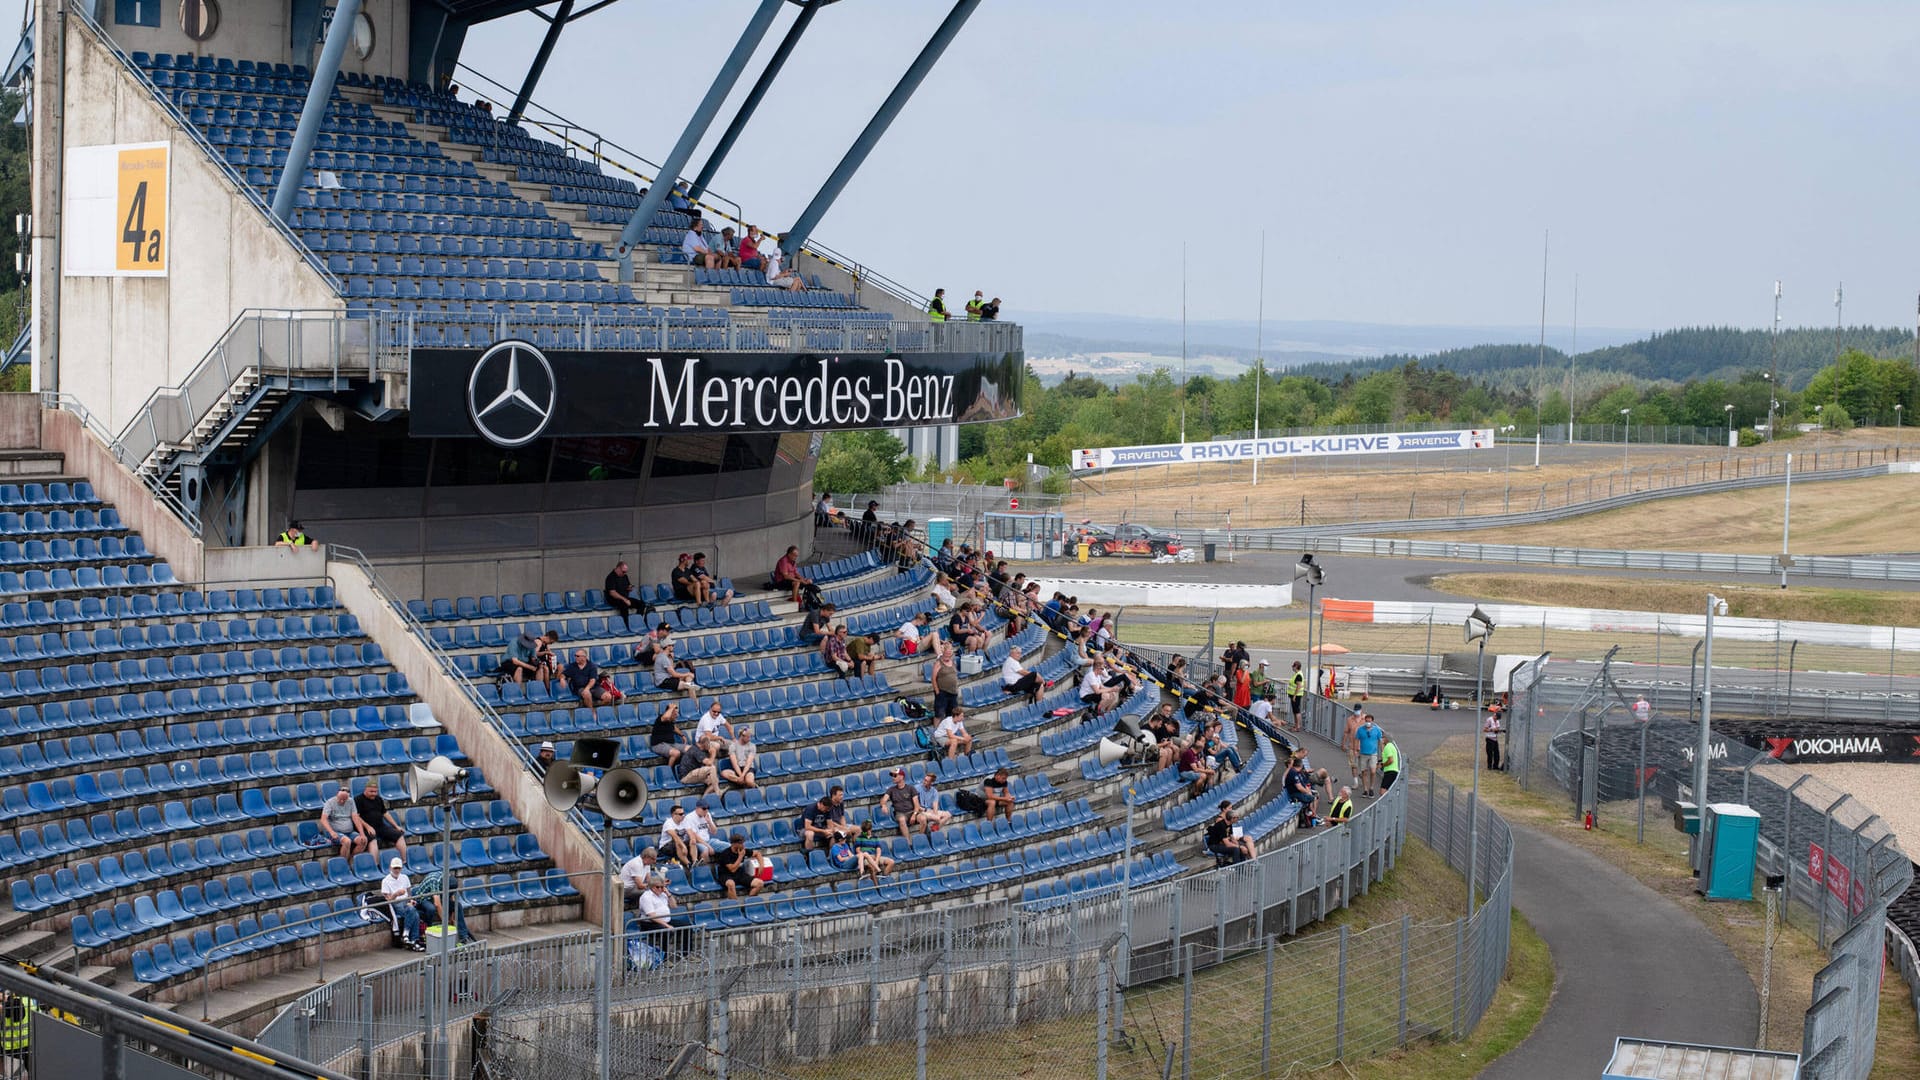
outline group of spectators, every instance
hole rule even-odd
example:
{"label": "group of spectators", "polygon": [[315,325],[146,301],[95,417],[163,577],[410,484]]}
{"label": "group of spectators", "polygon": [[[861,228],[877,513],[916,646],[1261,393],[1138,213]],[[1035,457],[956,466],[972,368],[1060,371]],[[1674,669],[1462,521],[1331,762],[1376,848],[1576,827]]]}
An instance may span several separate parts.
{"label": "group of spectators", "polygon": [[[1002,301],[998,296],[989,301],[985,300],[983,291],[977,289],[973,298],[964,305],[965,320],[970,321],[997,321]],[[945,299],[945,288],[937,288],[932,299],[928,302],[928,313],[931,321],[944,322],[955,317],[948,309]]]}
{"label": "group of spectators", "polygon": [[1359,786],[1362,797],[1376,797],[1391,789],[1401,769],[1399,748],[1372,715],[1357,706],[1350,714],[1341,733],[1341,746],[1349,765],[1350,782],[1335,789],[1334,778],[1326,768],[1313,769],[1304,747],[1293,752],[1283,783],[1287,797],[1300,806],[1300,829],[1345,822],[1352,817],[1354,788]]}
{"label": "group of spectators", "polygon": [[799,275],[787,262],[780,241],[784,238],[765,233],[749,223],[744,234],[737,237],[732,227],[722,227],[717,237],[709,235],[703,219],[694,211],[682,240],[681,251],[693,266],[709,269],[743,269],[760,271],[769,286],[797,292],[807,288]]}
{"label": "group of spectators", "polygon": [[[422,927],[441,924],[436,896],[440,889],[440,870],[428,873],[417,891],[405,870],[407,847],[405,832],[379,793],[377,781],[369,777],[360,795],[351,795],[351,785],[343,781],[336,792],[322,804],[318,820],[322,840],[346,860],[363,851],[377,856],[383,845],[391,845],[395,851],[380,882],[380,906],[385,908],[398,942],[413,951],[426,951]],[[461,945],[474,941],[456,900],[451,905]]]}

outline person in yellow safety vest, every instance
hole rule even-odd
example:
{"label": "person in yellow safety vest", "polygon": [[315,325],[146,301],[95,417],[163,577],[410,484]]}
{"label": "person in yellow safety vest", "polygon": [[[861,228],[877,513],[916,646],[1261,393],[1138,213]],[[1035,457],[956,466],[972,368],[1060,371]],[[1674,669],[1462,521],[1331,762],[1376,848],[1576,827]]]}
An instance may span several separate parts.
{"label": "person in yellow safety vest", "polygon": [[942,322],[947,320],[948,314],[944,299],[944,288],[938,288],[929,303],[928,310],[931,321]]}
{"label": "person in yellow safety vest", "polygon": [[1350,787],[1342,786],[1338,796],[1331,802],[1327,822],[1335,824],[1347,822],[1351,819],[1353,812]]}
{"label": "person in yellow safety vest", "polygon": [[1300,661],[1295,661],[1292,665],[1291,674],[1287,684],[1287,691],[1291,713],[1291,728],[1296,731],[1302,730],[1302,706],[1305,684],[1305,679]]}
{"label": "person in yellow safety vest", "polygon": [[6,992],[0,1006],[0,1051],[10,1062],[23,1059],[30,1049],[31,1025],[31,1014],[35,1005],[34,999]]}
{"label": "person in yellow safety vest", "polygon": [[980,321],[982,310],[985,305],[983,291],[977,290],[974,297],[966,303],[965,308],[968,321]]}
{"label": "person in yellow safety vest", "polygon": [[281,533],[276,541],[274,546],[312,546],[313,542],[310,537],[305,534],[300,523],[296,521],[289,523],[285,530]]}

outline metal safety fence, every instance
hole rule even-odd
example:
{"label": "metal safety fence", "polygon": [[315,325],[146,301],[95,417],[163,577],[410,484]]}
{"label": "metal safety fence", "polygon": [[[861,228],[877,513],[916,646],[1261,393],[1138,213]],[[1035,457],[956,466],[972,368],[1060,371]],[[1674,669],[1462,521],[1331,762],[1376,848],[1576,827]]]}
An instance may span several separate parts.
{"label": "metal safety fence", "polygon": [[1515,716],[1515,731],[1526,725],[1530,743],[1514,755],[1522,784],[1564,791],[1576,817],[1592,811],[1598,821],[1629,821],[1643,843],[1649,826],[1662,829],[1682,801],[1747,805],[1760,815],[1758,874],[1779,878],[1784,918],[1810,934],[1829,959],[1816,976],[1803,1030],[1802,1075],[1810,1080],[1863,1080],[1872,1068],[1889,905],[1913,880],[1913,866],[1882,819],[1850,794],[1720,732],[1711,733],[1707,789],[1700,801],[1693,768],[1699,736],[1698,721],[1655,711],[1645,723],[1632,719],[1638,698],[1614,679],[1611,662],[1603,664],[1574,704],[1554,721],[1543,706]]}
{"label": "metal safety fence", "polygon": [[[1723,574],[1778,574],[1781,569],[1779,555],[1580,548],[1360,536],[1350,537],[1309,536],[1289,538],[1285,545],[1273,540],[1280,550],[1299,549],[1319,553],[1397,558],[1425,558],[1522,565]],[[1788,570],[1792,578],[1838,578],[1858,580],[1920,580],[1920,561],[1836,556],[1794,556]]]}
{"label": "metal safety fence", "polygon": [[[1436,777],[1409,776],[1346,825],[1327,828],[1240,864],[1131,890],[1090,890],[1063,907],[1009,900],[887,915],[793,919],[775,926],[689,935],[665,956],[622,965],[612,992],[607,1043],[618,1074],[772,1078],[976,1075],[988,1044],[995,1068],[1033,1077],[1273,1076],[1470,1031],[1486,1010],[1506,965],[1512,846],[1505,824]],[[592,983],[601,936],[586,933],[508,948],[477,947],[319,986],[275,1017],[261,1040],[343,1068],[385,1077],[427,1075],[429,1056],[417,1049],[435,1025],[452,1027],[452,1067],[471,1053],[500,1075],[543,1080],[596,1076],[599,1028]],[[1352,902],[1390,871],[1410,833],[1459,869],[1477,849],[1480,903],[1469,918],[1463,888],[1458,917],[1311,932],[1320,919]]]}

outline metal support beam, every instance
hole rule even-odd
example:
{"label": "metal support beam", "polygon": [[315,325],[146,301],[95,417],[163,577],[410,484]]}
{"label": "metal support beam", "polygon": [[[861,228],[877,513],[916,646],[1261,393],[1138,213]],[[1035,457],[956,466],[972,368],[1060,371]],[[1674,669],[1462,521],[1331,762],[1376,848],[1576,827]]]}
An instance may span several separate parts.
{"label": "metal support beam", "polygon": [[780,246],[796,264],[805,241],[883,135],[978,5],[980,0],[956,0],[955,5],[813,199],[785,235]]}
{"label": "metal support beam", "polygon": [[574,0],[562,0],[551,19],[545,35],[506,118],[508,124],[518,123],[549,60],[562,30],[569,19],[574,5]]}
{"label": "metal support beam", "polygon": [[706,190],[707,186],[761,102],[817,11],[822,5],[822,0],[805,0],[800,13],[780,43],[743,103],[690,187],[689,198],[698,199]]}
{"label": "metal support beam", "polygon": [[361,0],[339,0],[318,62],[312,74],[312,79],[282,176],[276,189],[272,205],[272,214],[284,224],[290,224],[290,217],[313,147],[324,121],[334,82],[346,47],[353,34],[353,25],[361,7]]}
{"label": "metal support beam", "polygon": [[647,194],[623,230],[617,250],[623,282],[631,279],[631,249],[643,236],[655,213],[663,205],[691,155],[786,0],[761,0],[759,6],[722,66],[671,152],[662,164]]}

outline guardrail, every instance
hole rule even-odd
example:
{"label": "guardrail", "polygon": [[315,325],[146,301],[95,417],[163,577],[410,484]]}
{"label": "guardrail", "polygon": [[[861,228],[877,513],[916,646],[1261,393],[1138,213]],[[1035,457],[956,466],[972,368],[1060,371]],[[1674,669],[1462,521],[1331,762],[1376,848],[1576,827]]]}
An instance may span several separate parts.
{"label": "guardrail", "polygon": [[[1727,574],[1777,575],[1781,568],[1779,555],[1577,548],[1359,536],[1308,535],[1288,538],[1284,545],[1267,536],[1259,537],[1266,549],[1378,557],[1426,558],[1544,566]],[[1920,561],[1834,556],[1795,555],[1789,567],[1789,576],[1859,580],[1920,581]],[[1235,533],[1236,544],[1246,533]]]}
{"label": "guardrail", "polygon": [[796,310],[730,311],[718,325],[708,316],[672,309],[653,315],[643,306],[628,312],[588,311],[571,316],[501,313],[408,313],[389,318],[377,340],[386,348],[442,347],[448,331],[479,332],[489,340],[525,339],[546,348],[631,352],[642,348],[761,353],[865,352],[870,353],[1005,353],[1023,349],[1022,327],[1012,322],[926,321],[869,318],[870,313]]}

